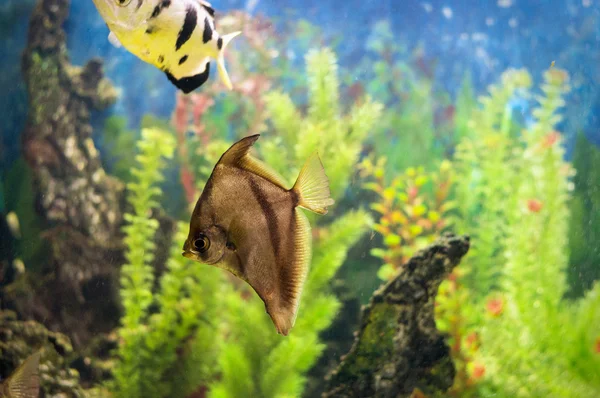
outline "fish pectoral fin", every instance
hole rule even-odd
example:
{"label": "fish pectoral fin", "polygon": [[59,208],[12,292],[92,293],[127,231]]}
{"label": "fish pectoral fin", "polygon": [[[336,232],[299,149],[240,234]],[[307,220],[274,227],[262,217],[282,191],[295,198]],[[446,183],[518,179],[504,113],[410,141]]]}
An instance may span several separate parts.
{"label": "fish pectoral fin", "polygon": [[111,31],[108,36],[108,40],[113,46],[117,48],[121,48],[122,46],[122,44],[115,34],[115,33]]}
{"label": "fish pectoral fin", "polygon": [[39,394],[39,364],[41,353],[38,351],[27,358],[5,382],[9,393],[8,397],[23,398],[37,398]]}
{"label": "fish pectoral fin", "polygon": [[172,83],[179,89],[186,94],[188,94],[201,86],[208,80],[210,72],[210,62],[206,62],[204,71],[194,75],[177,79],[168,71],[165,72],[170,82]]}
{"label": "fish pectoral fin", "polygon": [[284,267],[280,271],[280,284],[277,290],[279,296],[272,301],[272,305],[268,306],[268,312],[279,334],[286,336],[294,325],[297,315],[303,288],[307,277],[310,264],[312,243],[311,232],[311,228],[308,220],[301,210],[296,208],[294,212],[293,249],[291,258],[284,263]]}
{"label": "fish pectoral fin", "polygon": [[246,137],[233,144],[231,148],[224,153],[218,163],[242,169],[250,172],[261,177],[282,188],[286,185],[283,177],[270,167],[264,163],[250,155],[249,150],[260,136],[260,134],[250,136]]}
{"label": "fish pectoral fin", "polygon": [[329,181],[317,152],[315,152],[306,162],[302,169],[294,186],[292,189],[298,196],[299,201],[298,205],[306,209],[319,214],[327,214],[327,207],[332,205],[336,202],[330,197]]}

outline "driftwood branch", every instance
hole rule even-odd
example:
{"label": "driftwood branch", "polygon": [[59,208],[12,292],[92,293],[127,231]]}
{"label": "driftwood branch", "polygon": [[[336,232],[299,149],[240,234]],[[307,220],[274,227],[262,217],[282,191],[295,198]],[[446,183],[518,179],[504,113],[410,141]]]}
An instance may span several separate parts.
{"label": "driftwood branch", "polygon": [[362,321],[353,346],[348,354],[343,357],[340,366],[328,376],[328,388],[322,397],[409,397],[416,387],[426,393],[444,392],[453,384],[455,369],[450,356],[450,351],[443,336],[436,328],[434,317],[434,302],[440,284],[458,264],[469,248],[469,238],[446,235],[434,244],[412,257],[397,277],[376,291],[367,306],[363,308]]}

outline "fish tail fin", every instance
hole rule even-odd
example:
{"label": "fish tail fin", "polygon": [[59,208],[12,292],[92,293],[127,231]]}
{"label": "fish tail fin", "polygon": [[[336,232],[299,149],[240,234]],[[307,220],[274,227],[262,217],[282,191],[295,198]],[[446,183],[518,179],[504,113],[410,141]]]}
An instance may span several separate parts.
{"label": "fish tail fin", "polygon": [[222,41],[222,45],[218,52],[217,61],[217,65],[220,77],[227,88],[230,90],[233,88],[232,84],[227,71],[225,67],[224,55],[224,51],[227,46],[231,40],[243,32],[239,31],[235,32],[225,35],[221,36]]}
{"label": "fish tail fin", "polygon": [[298,178],[292,189],[298,195],[298,206],[319,214],[327,214],[327,207],[333,205],[334,201],[330,196],[329,181],[317,152],[315,152],[306,162],[299,174]]}
{"label": "fish tail fin", "polygon": [[8,396],[15,397],[37,397],[39,393],[39,370],[38,370],[41,354],[39,350],[26,359],[14,372],[6,381],[7,389],[9,393]]}

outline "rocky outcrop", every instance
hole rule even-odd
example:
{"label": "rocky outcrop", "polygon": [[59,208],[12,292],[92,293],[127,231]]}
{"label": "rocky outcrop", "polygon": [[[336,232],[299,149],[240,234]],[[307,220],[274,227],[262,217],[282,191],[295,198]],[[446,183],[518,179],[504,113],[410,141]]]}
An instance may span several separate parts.
{"label": "rocky outcrop", "polygon": [[24,155],[33,171],[37,210],[45,221],[44,238],[48,240],[51,248],[41,274],[32,276],[27,284],[20,280],[21,286],[7,290],[4,301],[24,318],[33,318],[44,322],[50,329],[68,334],[75,346],[84,345],[95,333],[110,331],[118,323],[118,310],[115,284],[118,268],[122,261],[122,243],[121,236],[123,187],[120,182],[106,175],[92,137],[90,112],[105,108],[116,99],[116,91],[102,73],[101,60],[92,60],[82,67],[70,65],[66,47],[66,37],[63,25],[68,15],[70,0],[39,0],[31,18],[27,48],[23,56],[23,72],[29,95],[29,116],[22,140]]}
{"label": "rocky outcrop", "polygon": [[453,385],[455,370],[444,336],[437,330],[434,318],[434,302],[440,284],[458,264],[469,248],[469,238],[447,235],[429,247],[419,252],[406,263],[397,277],[376,291],[368,305],[363,308],[362,321],[353,346],[336,370],[329,376],[327,392],[323,394],[323,398],[376,397],[410,397],[416,387],[427,394],[444,392]]}

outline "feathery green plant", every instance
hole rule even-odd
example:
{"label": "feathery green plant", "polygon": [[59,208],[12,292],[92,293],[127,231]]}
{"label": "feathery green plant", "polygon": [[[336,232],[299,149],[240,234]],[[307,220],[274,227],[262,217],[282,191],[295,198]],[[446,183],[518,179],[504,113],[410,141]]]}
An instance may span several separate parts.
{"label": "feathery green plant", "polygon": [[[182,222],[178,226],[166,272],[161,278],[159,292],[153,292],[154,271],[151,265],[154,258],[154,236],[158,228],[158,221],[150,217],[153,210],[159,206],[159,199],[162,194],[159,183],[164,179],[162,173],[166,165],[166,160],[172,158],[175,147],[175,141],[171,134],[160,129],[142,129],[141,139],[138,143],[139,153],[136,157],[137,167],[131,171],[132,180],[128,185],[128,201],[132,207],[132,213],[124,215],[128,225],[124,226],[127,263],[121,269],[121,292],[124,310],[119,335],[118,360],[113,372],[114,378],[112,388],[118,397],[139,398],[172,396],[173,391],[192,390],[212,375],[210,359],[217,355],[207,355],[202,365],[195,365],[194,381],[186,380],[182,384],[177,373],[185,373],[191,369],[181,369],[176,373],[178,359],[177,351],[196,330],[204,337],[208,334],[213,345],[219,341],[207,328],[198,328],[206,307],[205,297],[215,296],[215,281],[220,277],[216,271],[200,268],[181,256],[181,242],[186,238],[187,226]],[[210,352],[213,348],[207,346],[205,341],[198,341],[201,346],[192,348],[192,352]],[[170,378],[164,377],[168,370],[172,373]],[[157,307],[155,312],[151,311],[151,307]]]}
{"label": "feathery green plant", "polygon": [[[461,204],[459,208],[460,216],[456,220],[458,230],[471,234],[473,242],[470,254],[463,263],[462,268],[468,268],[468,274],[464,276],[464,282],[470,288],[475,299],[482,300],[495,286],[504,261],[503,243],[506,232],[506,220],[508,209],[515,205],[512,192],[522,180],[516,174],[519,160],[522,156],[519,143],[512,136],[513,124],[511,116],[512,110],[508,105],[509,101],[518,92],[527,89],[531,86],[531,78],[525,70],[511,69],[502,74],[500,83],[489,87],[490,96],[484,96],[479,99],[482,107],[473,112],[467,124],[472,134],[462,133],[465,137],[457,146],[455,154],[455,163],[456,173],[461,176],[455,183],[456,202]],[[470,261],[476,257],[477,261]]]}
{"label": "feathery green plant", "polygon": [[[313,229],[313,257],[295,325],[287,337],[277,335],[260,299],[252,293],[241,296],[238,288],[226,295],[227,341],[220,356],[221,378],[211,386],[210,396],[215,397],[298,397],[302,393],[307,371],[317,359],[324,348],[319,342],[318,334],[332,323],[340,304],[328,288],[328,284],[344,261],[348,251],[364,233],[371,221],[367,213],[361,210],[354,210],[337,217],[326,226],[316,224],[328,222],[330,217],[311,217]],[[311,51],[306,57],[309,86],[309,108],[306,117],[302,116],[288,96],[280,92],[269,92],[265,99],[273,127],[277,132],[277,136],[264,135],[258,143],[261,158],[291,182],[295,179],[304,162],[317,149],[330,181],[333,199],[339,200],[349,183],[353,166],[357,163],[362,142],[372,127],[381,110],[379,105],[369,100],[354,107],[349,116],[342,117],[339,102],[336,56],[329,50]],[[250,290],[243,285],[242,290]],[[330,213],[335,213],[335,206]]]}
{"label": "feathery green plant", "polygon": [[479,135],[477,140],[466,137],[459,147],[455,164],[464,177],[457,188],[464,217],[463,229],[474,226],[473,251],[466,266],[474,275],[464,281],[475,294],[475,306],[483,309],[485,294],[494,289],[486,304],[487,314],[471,314],[471,321],[476,327],[482,343],[476,355],[484,382],[479,387],[479,396],[511,397],[540,396],[592,397],[600,395],[600,357],[595,350],[596,339],[600,333],[600,287],[596,286],[580,301],[572,303],[562,300],[566,287],[565,272],[568,261],[569,179],[572,174],[570,165],[563,160],[564,153],[560,134],[553,129],[561,120],[558,110],[565,105],[562,97],[569,89],[567,72],[553,68],[546,72],[541,95],[536,97],[539,105],[532,113],[536,121],[517,138],[510,138],[512,124],[509,103],[519,89],[524,97],[532,79],[525,71],[508,71],[503,75],[501,84],[490,88],[490,96],[480,99],[484,108],[473,115],[472,126]]}

